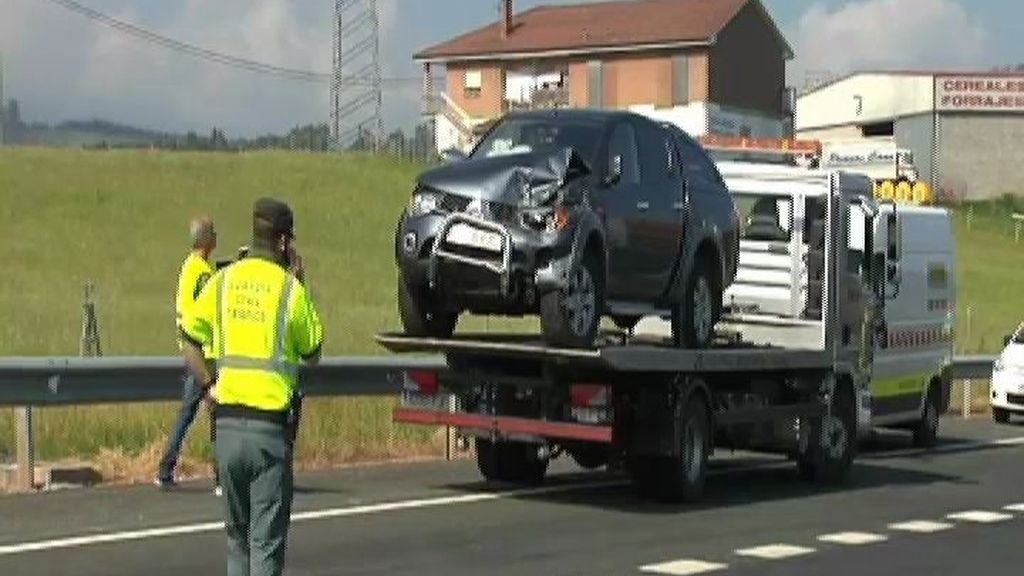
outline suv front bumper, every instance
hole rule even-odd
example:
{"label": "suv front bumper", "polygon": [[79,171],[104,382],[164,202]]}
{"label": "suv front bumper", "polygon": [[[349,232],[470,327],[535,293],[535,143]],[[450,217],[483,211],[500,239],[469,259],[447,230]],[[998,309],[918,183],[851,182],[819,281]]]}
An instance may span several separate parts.
{"label": "suv front bumper", "polygon": [[464,302],[471,308],[516,312],[531,310],[535,305],[539,294],[564,286],[572,251],[573,225],[559,231],[534,230],[516,222],[502,223],[464,212],[436,213],[410,217],[404,213],[396,233],[396,260],[407,282],[427,286],[458,305]]}

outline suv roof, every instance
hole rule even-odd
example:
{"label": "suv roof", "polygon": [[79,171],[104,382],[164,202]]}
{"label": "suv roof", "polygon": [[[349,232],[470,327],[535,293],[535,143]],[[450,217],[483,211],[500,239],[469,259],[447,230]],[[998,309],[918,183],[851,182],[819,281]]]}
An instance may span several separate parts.
{"label": "suv roof", "polygon": [[618,119],[635,118],[648,119],[644,116],[627,110],[610,110],[583,108],[556,108],[552,109],[542,109],[511,111],[505,114],[502,118],[527,118],[557,120],[557,119],[607,122]]}

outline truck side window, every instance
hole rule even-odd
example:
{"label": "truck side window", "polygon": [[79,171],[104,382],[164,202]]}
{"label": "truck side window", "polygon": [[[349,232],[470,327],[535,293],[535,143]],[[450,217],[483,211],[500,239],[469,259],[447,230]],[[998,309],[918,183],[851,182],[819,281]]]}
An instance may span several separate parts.
{"label": "truck side window", "polygon": [[622,162],[622,174],[620,184],[640,184],[638,157],[638,150],[635,131],[629,123],[621,123],[616,126],[611,136],[609,146],[608,166],[611,167],[615,157],[620,155]]}

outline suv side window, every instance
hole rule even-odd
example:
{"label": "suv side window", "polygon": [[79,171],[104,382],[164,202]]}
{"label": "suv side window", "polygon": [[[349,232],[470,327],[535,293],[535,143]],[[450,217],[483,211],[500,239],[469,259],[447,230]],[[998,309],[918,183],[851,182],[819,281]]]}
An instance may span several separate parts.
{"label": "suv side window", "polygon": [[642,178],[645,183],[658,184],[664,183],[673,178],[673,171],[676,164],[671,154],[670,144],[671,140],[670,134],[659,125],[652,122],[640,122],[639,126],[640,132],[640,159]]}
{"label": "suv side window", "polygon": [[680,138],[680,143],[682,155],[683,170],[688,179],[695,179],[710,184],[724,185],[724,181],[710,157],[694,142],[689,139],[684,138]]}
{"label": "suv side window", "polygon": [[638,150],[635,131],[629,123],[621,122],[614,128],[609,142],[608,165],[610,171],[615,156],[621,156],[622,164],[622,174],[620,184],[639,184],[640,180],[638,158]]}

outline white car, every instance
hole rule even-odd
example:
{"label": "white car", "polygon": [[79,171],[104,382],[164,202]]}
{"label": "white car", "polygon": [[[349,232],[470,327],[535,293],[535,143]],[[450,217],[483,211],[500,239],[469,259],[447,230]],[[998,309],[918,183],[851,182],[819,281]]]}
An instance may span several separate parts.
{"label": "white car", "polygon": [[991,392],[991,401],[993,418],[997,422],[1003,423],[1008,422],[1011,414],[1024,414],[1024,323],[1022,323],[1011,336],[1007,337],[1005,347],[993,365]]}

